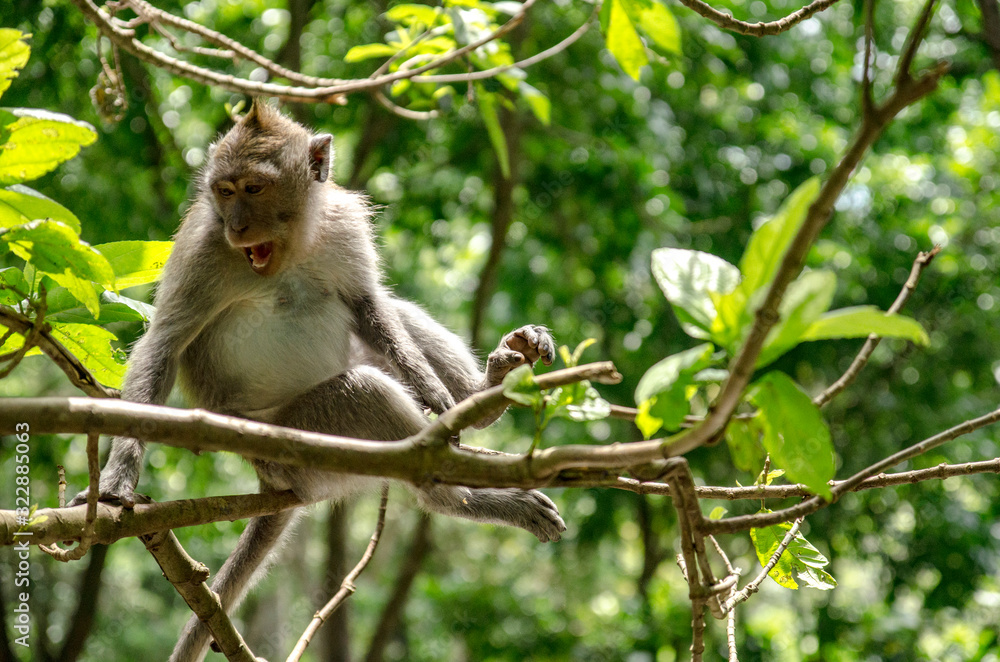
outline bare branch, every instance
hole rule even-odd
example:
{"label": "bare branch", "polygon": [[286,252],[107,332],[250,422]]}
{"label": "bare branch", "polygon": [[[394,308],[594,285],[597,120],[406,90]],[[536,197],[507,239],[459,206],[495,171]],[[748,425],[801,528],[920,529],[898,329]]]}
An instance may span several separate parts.
{"label": "bare branch", "polygon": [[679,0],[682,4],[724,29],[750,36],[767,36],[776,35],[788,30],[797,24],[817,13],[823,11],[834,4],[839,0],[816,0],[796,11],[778,20],[765,23],[752,23],[741,21],[726,13],[720,11],[701,0]]}
{"label": "bare branch", "polygon": [[[835,502],[844,494],[851,491],[865,480],[895,465],[918,456],[951,440],[996,422],[1000,420],[1000,408],[986,415],[969,420],[911,446],[884,459],[868,467],[833,487],[831,503]],[[830,504],[820,497],[813,496],[791,507],[769,513],[739,516],[718,520],[706,520],[703,525],[706,533],[732,533],[755,527],[767,526],[805,516]]]}
{"label": "bare branch", "polygon": [[[78,546],[71,550],[63,550],[55,544],[50,546],[39,545],[40,549],[57,560],[63,562],[79,560],[88,552],[94,541],[94,534],[99,492],[100,472],[98,434],[89,434],[87,440],[87,451],[89,478],[89,490],[87,498],[85,522]],[[62,493],[60,497],[61,506],[65,504],[64,487],[65,481],[63,472],[61,481]]]}
{"label": "bare branch", "polygon": [[[199,498],[159,503],[137,503],[133,510],[98,502],[94,530],[93,544],[110,544],[120,539],[155,533],[162,530],[193,526],[219,521],[234,521],[273,513],[307,504],[290,491],[270,493]],[[29,532],[33,544],[49,544],[65,540],[79,540],[86,523],[87,504],[69,508],[38,509],[26,527],[18,524],[15,510],[0,510],[0,547],[13,545],[16,541],[15,532]]]}
{"label": "bare branch", "polygon": [[172,531],[169,530],[139,537],[157,562],[166,577],[192,610],[207,627],[219,648],[229,662],[254,662],[258,660],[249,649],[223,608],[219,598],[205,583],[210,574],[207,566],[191,558],[182,547]]}
{"label": "bare branch", "polygon": [[373,556],[381,535],[384,526],[389,490],[389,486],[386,482],[382,488],[380,507],[376,526],[365,551],[358,563],[344,579],[339,590],[324,607],[317,611],[308,627],[301,636],[292,652],[287,658],[287,662],[298,662],[318,630],[329,618],[356,590],[354,583],[367,566]]}
{"label": "bare branch", "polygon": [[[875,334],[871,334],[849,367],[842,376],[822,393],[812,400],[817,406],[822,407],[853,383],[867,363],[870,357],[882,340]],[[940,251],[941,246],[935,246],[931,251],[919,253],[913,264],[908,278],[899,294],[888,310],[890,314],[898,313],[909,299],[916,287],[923,271]]]}

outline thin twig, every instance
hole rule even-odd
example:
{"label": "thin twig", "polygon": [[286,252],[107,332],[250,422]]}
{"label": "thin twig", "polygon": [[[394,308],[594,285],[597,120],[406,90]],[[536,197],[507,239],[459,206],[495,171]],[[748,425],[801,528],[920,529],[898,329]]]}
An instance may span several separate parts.
{"label": "thin twig", "polygon": [[[868,338],[851,364],[841,377],[824,391],[813,399],[814,404],[821,408],[854,382],[867,363],[871,355],[881,342],[881,338],[875,334],[871,334]],[[931,251],[919,253],[913,264],[909,275],[902,289],[887,312],[891,314],[898,313],[907,302],[914,291],[924,270],[941,250],[941,246],[935,246]]]}
{"label": "thin twig", "polygon": [[376,526],[365,551],[358,563],[344,579],[339,590],[326,605],[316,612],[311,622],[299,639],[294,649],[288,657],[286,662],[297,662],[301,658],[312,639],[329,617],[357,590],[354,583],[367,566],[373,556],[381,535],[384,526],[389,490],[389,483],[383,483],[380,506]]}
{"label": "thin twig", "polygon": [[[986,415],[966,421],[938,434],[928,438],[871,465],[833,487],[831,503],[835,502],[844,494],[851,491],[867,479],[895,465],[918,456],[949,441],[994,423],[1000,420],[1000,408]],[[730,533],[772,525],[807,515],[829,504],[822,497],[814,496],[794,506],[769,513],[739,516],[717,520],[707,520],[702,523],[705,533]]]}
{"label": "thin twig", "polygon": [[441,74],[418,76],[412,79],[414,83],[436,83],[441,84],[465,82],[470,82],[490,78],[515,68],[524,69],[547,59],[565,50],[571,45],[580,39],[590,28],[598,16],[603,2],[598,1],[595,5],[593,11],[586,21],[572,33],[557,44],[534,55],[514,63],[483,70],[460,74]]}
{"label": "thin twig", "polygon": [[751,23],[742,21],[718,10],[701,0],[680,0],[682,4],[724,29],[750,36],[768,36],[780,34],[813,15],[826,9],[839,0],[816,0],[808,5],[780,19],[765,23]]}
{"label": "thin twig", "polygon": [[758,575],[739,591],[727,600],[725,606],[726,612],[732,612],[735,606],[745,601],[760,589],[761,585],[787,548],[797,535],[803,519],[801,516],[795,520],[776,549]]}
{"label": "thin twig", "polygon": [[[56,543],[50,546],[39,545],[40,549],[58,561],[67,562],[81,559],[90,549],[94,541],[97,506],[99,498],[100,468],[99,455],[98,434],[88,434],[87,441],[87,450],[89,481],[89,489],[87,499],[87,510],[84,528],[79,543],[75,548],[68,550],[62,550]],[[65,503],[64,472],[61,476],[60,489],[60,502],[61,508]]]}

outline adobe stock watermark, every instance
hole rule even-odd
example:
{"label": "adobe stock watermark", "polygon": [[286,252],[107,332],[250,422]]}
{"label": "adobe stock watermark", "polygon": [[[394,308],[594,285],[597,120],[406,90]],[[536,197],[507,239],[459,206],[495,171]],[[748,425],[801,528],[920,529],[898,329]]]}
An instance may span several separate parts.
{"label": "adobe stock watermark", "polygon": [[[14,555],[17,560],[14,572],[14,584],[15,588],[12,627],[17,636],[13,641],[20,646],[30,647],[29,638],[31,620],[29,603],[30,599],[30,575],[31,571],[29,542],[32,531],[15,531]],[[28,423],[21,422],[15,425],[15,436],[16,442],[14,458],[15,486],[15,516],[18,527],[24,527],[30,522],[30,488],[29,484],[30,450],[30,428]]]}

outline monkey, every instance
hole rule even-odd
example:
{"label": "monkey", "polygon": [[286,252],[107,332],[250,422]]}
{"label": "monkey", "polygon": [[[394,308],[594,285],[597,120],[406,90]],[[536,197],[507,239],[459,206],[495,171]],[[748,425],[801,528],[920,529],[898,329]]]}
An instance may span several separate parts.
{"label": "monkey", "polygon": [[[190,207],[179,228],[155,296],[156,311],[145,334],[131,350],[121,398],[139,403],[164,404],[176,381],[189,404],[212,411],[303,430],[378,441],[399,440],[415,434],[428,424],[427,410],[439,415],[469,395],[498,384],[514,366],[554,360],[554,339],[544,326],[526,325],[505,335],[482,368],[465,343],[415,304],[395,296],[383,282],[373,229],[373,207],[364,196],[337,186],[329,176],[333,158],[332,135],[313,132],[261,100],[254,100],[247,114],[210,147]],[[408,485],[423,509],[462,518],[523,528],[543,542],[558,541],[566,527],[554,503],[538,490],[475,488],[445,485]],[[285,511],[252,519],[211,585],[226,612],[234,609],[294,515]],[[305,501],[340,500],[383,481],[377,478],[343,475],[252,459],[262,491],[291,490]],[[100,498],[133,506],[145,448],[141,440],[116,436],[99,483]],[[205,626],[192,616],[170,659],[176,662],[202,660],[211,638]],[[502,415],[505,404],[486,414],[475,426],[484,427]],[[86,490],[72,504],[85,503]]]}

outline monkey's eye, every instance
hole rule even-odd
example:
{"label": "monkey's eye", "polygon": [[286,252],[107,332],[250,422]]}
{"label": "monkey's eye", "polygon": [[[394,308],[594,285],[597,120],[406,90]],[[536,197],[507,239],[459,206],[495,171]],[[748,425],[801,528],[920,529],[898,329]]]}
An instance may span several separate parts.
{"label": "monkey's eye", "polygon": [[247,194],[255,194],[259,193],[264,189],[263,185],[257,184],[249,184],[244,187]]}
{"label": "monkey's eye", "polygon": [[227,186],[221,186],[217,187],[218,194],[223,197],[227,198],[233,195],[235,191],[231,187]]}

